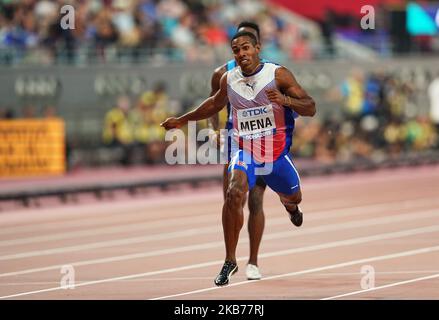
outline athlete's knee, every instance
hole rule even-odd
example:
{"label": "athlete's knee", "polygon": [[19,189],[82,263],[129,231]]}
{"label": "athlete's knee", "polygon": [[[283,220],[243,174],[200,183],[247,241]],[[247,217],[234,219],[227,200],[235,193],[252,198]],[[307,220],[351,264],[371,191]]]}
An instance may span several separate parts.
{"label": "athlete's knee", "polygon": [[249,209],[249,213],[252,215],[263,213],[263,196],[265,189],[258,186],[255,186],[249,193],[248,205]]}
{"label": "athlete's knee", "polygon": [[300,190],[294,194],[294,198],[293,198],[294,200],[293,201],[297,204],[299,204],[302,200],[302,195]]}
{"label": "athlete's knee", "polygon": [[299,191],[291,195],[285,196],[281,196],[281,201],[284,206],[295,205],[297,205],[301,203],[302,199],[302,195],[300,191],[299,189]]}
{"label": "athlete's knee", "polygon": [[230,185],[228,189],[226,195],[226,201],[229,207],[238,207],[243,205],[245,198],[245,193],[246,195],[245,189],[237,185]]}
{"label": "athlete's knee", "polygon": [[261,199],[257,199],[253,197],[249,197],[249,201],[248,205],[249,209],[249,214],[252,215],[262,214],[263,212],[263,206],[262,201]]}

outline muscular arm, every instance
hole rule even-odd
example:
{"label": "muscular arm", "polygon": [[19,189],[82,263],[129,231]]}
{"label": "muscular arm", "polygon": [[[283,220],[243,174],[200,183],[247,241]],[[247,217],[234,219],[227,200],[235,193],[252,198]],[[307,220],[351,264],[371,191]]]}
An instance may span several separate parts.
{"label": "muscular arm", "polygon": [[227,74],[224,74],[220,81],[220,89],[212,96],[206,99],[200,106],[193,110],[177,118],[169,118],[161,124],[167,130],[180,127],[184,125],[189,121],[196,121],[208,118],[217,113],[226,105],[228,101],[227,94]]}
{"label": "muscular arm", "polygon": [[[227,71],[227,69],[225,65],[223,65],[215,70],[211,78],[211,89],[210,96],[214,96],[216,93],[220,88],[220,82],[221,78]],[[211,125],[214,130],[218,130],[219,128],[219,117],[218,112],[208,119],[209,124]]]}
{"label": "muscular arm", "polygon": [[282,99],[282,103],[281,104],[292,109],[302,116],[314,116],[316,112],[315,102],[312,97],[310,97],[306,91],[299,85],[294,76],[289,70],[284,67],[281,67],[276,70],[275,78],[276,76],[276,83],[281,93],[285,95]]}

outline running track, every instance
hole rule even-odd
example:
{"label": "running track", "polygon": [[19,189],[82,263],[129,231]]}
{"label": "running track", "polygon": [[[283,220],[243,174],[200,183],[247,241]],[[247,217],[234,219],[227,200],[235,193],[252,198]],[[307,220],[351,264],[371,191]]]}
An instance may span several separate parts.
{"label": "running track", "polygon": [[[0,212],[0,299],[9,299],[272,299],[439,299],[439,165],[307,178],[302,179],[304,223],[300,229],[292,225],[274,193],[268,190],[265,197],[266,226],[260,252],[259,264],[264,278],[260,281],[246,281],[244,272],[248,251],[248,238],[246,228],[242,230],[238,248],[239,270],[228,287],[218,288],[213,286],[213,280],[222,265],[224,254],[221,220],[222,193],[219,187],[214,186],[151,196],[45,208],[4,211]],[[75,289],[67,289],[60,287],[63,265],[74,266]],[[375,270],[374,287],[362,287],[363,270]]]}

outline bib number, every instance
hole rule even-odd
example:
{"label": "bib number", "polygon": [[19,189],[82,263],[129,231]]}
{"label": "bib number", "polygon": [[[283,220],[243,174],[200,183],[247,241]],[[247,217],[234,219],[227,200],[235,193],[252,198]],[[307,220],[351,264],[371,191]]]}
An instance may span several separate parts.
{"label": "bib number", "polygon": [[276,127],[272,105],[269,105],[252,108],[244,109],[240,109],[236,110],[237,114],[237,120],[239,137],[246,139],[246,140],[255,139],[266,136],[272,135],[275,131]]}

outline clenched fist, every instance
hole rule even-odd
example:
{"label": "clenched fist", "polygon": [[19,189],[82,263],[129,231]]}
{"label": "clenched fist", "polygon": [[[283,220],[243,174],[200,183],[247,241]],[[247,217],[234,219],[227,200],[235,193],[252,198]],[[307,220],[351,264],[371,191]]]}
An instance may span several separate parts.
{"label": "clenched fist", "polygon": [[184,125],[180,119],[179,118],[171,117],[169,118],[168,118],[163,122],[160,125],[166,129],[167,130],[173,129],[175,128],[179,128],[183,125]]}
{"label": "clenched fist", "polygon": [[285,97],[279,90],[275,89],[269,89],[265,90],[266,93],[268,98],[270,101],[279,105],[284,105],[286,101],[285,102]]}

